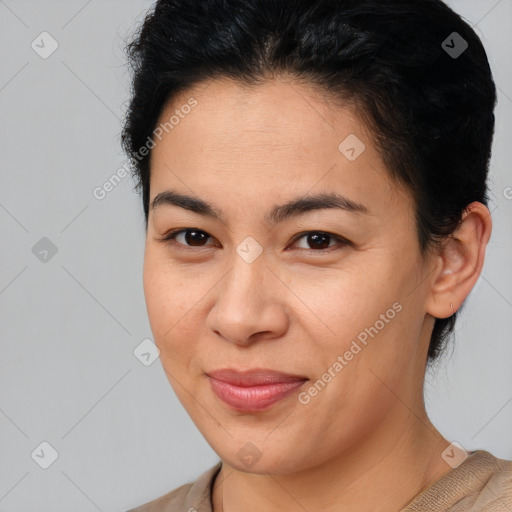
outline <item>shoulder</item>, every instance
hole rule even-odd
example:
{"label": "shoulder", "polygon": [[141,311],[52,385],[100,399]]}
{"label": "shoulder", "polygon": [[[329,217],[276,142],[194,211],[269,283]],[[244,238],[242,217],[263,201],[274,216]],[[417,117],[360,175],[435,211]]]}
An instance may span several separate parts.
{"label": "shoulder", "polygon": [[413,499],[402,512],[418,512],[441,511],[452,512],[465,510],[473,512],[510,512],[512,508],[512,461],[498,458],[483,450],[478,450],[471,453],[469,457],[459,466],[453,469]]}
{"label": "shoulder", "polygon": [[474,506],[475,510],[503,512],[507,512],[512,510],[512,461],[497,458],[487,452],[483,451],[482,456],[481,471],[483,476],[481,485],[475,497]]}
{"label": "shoulder", "polygon": [[132,509],[126,512],[212,512],[211,503],[211,489],[216,476],[222,466],[220,460],[216,465],[210,468],[199,476],[194,482],[185,484],[158,498],[152,501]]}
{"label": "shoulder", "polygon": [[170,512],[176,510],[187,512],[183,507],[183,503],[185,502],[187,495],[188,495],[193,484],[189,483],[179,487],[168,493],[152,501],[129,510],[128,512]]}

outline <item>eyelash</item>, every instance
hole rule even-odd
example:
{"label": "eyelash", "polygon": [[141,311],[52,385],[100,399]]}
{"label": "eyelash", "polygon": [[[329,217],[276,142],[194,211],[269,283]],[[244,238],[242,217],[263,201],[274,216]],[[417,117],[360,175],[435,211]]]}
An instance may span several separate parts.
{"label": "eyelash", "polygon": [[[156,240],[166,243],[171,243],[187,251],[198,252],[203,250],[207,246],[199,246],[195,247],[186,245],[179,242],[176,242],[175,237],[180,234],[185,233],[189,231],[193,231],[206,234],[210,238],[214,238],[206,232],[206,231],[194,228],[188,228],[171,231],[162,237]],[[344,238],[329,232],[318,230],[314,230],[310,231],[307,231],[300,233],[294,237],[291,243],[295,243],[299,240],[311,234],[319,234],[327,236],[337,242],[340,248],[347,245],[351,245],[350,241]],[[305,249],[301,248],[300,250],[310,253],[323,253],[330,252],[337,247],[335,246],[330,246],[323,249]]]}

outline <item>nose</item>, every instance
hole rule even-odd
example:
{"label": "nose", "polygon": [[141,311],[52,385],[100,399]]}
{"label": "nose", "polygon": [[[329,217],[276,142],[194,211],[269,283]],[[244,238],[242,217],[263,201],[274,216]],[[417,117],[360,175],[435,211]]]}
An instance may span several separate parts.
{"label": "nose", "polygon": [[276,273],[268,268],[264,259],[261,255],[255,262],[248,263],[241,258],[236,257],[232,268],[215,288],[214,305],[210,311],[207,320],[207,325],[209,329],[222,339],[241,346],[249,346],[259,340],[279,338],[288,330],[289,318],[283,299],[286,295]]}

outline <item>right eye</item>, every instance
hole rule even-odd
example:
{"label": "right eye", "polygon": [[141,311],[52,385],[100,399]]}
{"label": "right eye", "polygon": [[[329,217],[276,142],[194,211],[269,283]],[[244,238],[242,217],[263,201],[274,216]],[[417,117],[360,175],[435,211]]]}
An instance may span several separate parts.
{"label": "right eye", "polygon": [[195,228],[188,228],[186,229],[175,230],[168,233],[163,237],[159,239],[159,241],[172,243],[176,245],[183,246],[184,248],[191,247],[204,247],[208,245],[204,242],[207,242],[209,238],[213,238],[205,231]]}

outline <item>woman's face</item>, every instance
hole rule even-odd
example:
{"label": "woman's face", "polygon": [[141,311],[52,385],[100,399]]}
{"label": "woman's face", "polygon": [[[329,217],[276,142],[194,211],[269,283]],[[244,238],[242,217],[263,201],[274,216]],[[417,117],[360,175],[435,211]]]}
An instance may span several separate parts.
{"label": "woman's face", "polygon": [[[352,109],[336,107],[308,86],[276,80],[251,89],[220,78],[173,99],[161,115],[161,124],[173,117],[151,154],[150,206],[157,195],[161,198],[149,214],[144,270],[144,287],[150,323],[163,365],[176,394],[203,435],[225,463],[246,472],[282,474],[315,466],[335,457],[348,455],[363,445],[376,448],[403,435],[403,427],[420,404],[426,354],[433,318],[425,314],[431,268],[421,260],[411,197],[390,181],[373,141]],[[243,372],[254,369],[280,371],[296,377],[294,381],[246,388],[209,378],[213,372],[225,369]],[[341,198],[338,204],[306,200],[333,194]],[[195,200],[175,205],[177,195],[188,196]],[[294,208],[275,208],[298,201],[303,201]],[[161,239],[180,230],[170,241]]]}

